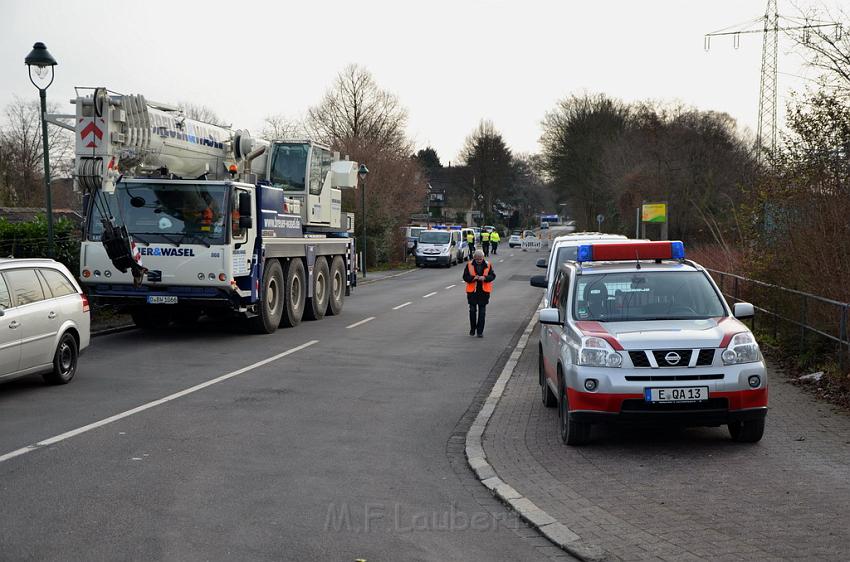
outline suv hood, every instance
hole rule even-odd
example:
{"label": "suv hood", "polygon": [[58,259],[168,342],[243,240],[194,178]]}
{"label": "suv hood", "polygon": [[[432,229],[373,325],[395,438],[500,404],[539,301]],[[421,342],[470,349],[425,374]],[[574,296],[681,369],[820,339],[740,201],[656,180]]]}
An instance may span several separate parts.
{"label": "suv hood", "polygon": [[627,350],[683,348],[714,348],[725,346],[733,334],[750,331],[743,323],[732,317],[695,320],[644,321],[624,322],[608,322],[599,324],[608,332]]}

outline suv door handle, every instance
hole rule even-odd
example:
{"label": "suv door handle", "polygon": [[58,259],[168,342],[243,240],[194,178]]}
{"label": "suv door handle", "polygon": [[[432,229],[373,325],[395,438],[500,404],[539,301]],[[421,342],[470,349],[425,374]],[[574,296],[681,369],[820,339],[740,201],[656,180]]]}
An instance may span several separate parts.
{"label": "suv door handle", "polygon": [[15,329],[19,327],[20,325],[20,323],[16,320],[12,320],[14,321],[10,322],[9,327],[11,329]]}
{"label": "suv door handle", "polygon": [[50,319],[54,319],[56,317],[56,313],[54,311],[50,311],[48,314],[48,318]]}

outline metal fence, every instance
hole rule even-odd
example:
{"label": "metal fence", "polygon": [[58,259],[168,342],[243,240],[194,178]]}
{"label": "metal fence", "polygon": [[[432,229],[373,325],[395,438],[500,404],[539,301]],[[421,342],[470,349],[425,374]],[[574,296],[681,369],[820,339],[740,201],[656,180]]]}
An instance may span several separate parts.
{"label": "metal fence", "polygon": [[[813,334],[836,344],[839,363],[842,370],[845,370],[850,362],[850,338],[848,338],[848,321],[850,321],[850,303],[842,302],[726,272],[706,269],[711,273],[724,295],[736,302],[748,301],[752,303],[755,309],[771,317],[774,336],[776,338],[780,321],[799,332],[799,350],[805,349],[807,334]],[[755,328],[756,319],[752,320]]]}

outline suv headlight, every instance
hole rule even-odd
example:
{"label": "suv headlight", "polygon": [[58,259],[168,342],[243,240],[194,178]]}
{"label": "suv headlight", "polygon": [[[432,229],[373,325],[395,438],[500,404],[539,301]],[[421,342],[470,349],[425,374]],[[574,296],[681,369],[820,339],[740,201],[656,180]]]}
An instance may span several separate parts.
{"label": "suv headlight", "polygon": [[623,357],[611,347],[604,339],[597,337],[587,337],[582,339],[582,344],[578,354],[578,364],[583,366],[621,368]]}
{"label": "suv headlight", "polygon": [[760,352],[759,347],[753,336],[750,332],[742,332],[734,336],[725,350],[722,352],[721,357],[724,364],[729,365],[756,362],[760,360]]}

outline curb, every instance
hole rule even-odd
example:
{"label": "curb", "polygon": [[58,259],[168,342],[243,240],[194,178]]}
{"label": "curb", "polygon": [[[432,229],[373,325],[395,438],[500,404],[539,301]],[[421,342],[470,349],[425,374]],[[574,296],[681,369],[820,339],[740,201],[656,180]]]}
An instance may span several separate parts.
{"label": "curb", "polygon": [[480,482],[502,501],[519,514],[520,517],[537,530],[555,545],[581,560],[594,562],[606,559],[605,553],[598,547],[585,543],[577,534],[545,512],[507,483],[499,478],[494,468],[488,463],[483,446],[483,435],[523,352],[527,346],[530,335],[537,321],[536,312],[532,317],[511,354],[466,435],[465,452],[469,466],[475,473]]}
{"label": "curb", "polygon": [[418,270],[414,269],[411,269],[409,270],[405,270],[399,273],[391,275],[384,276],[376,279],[366,280],[362,280],[362,277],[358,279],[358,285],[366,285],[375,283],[383,280],[403,276]]}
{"label": "curb", "polygon": [[95,331],[90,333],[90,337],[96,337],[114,334],[136,329],[135,324],[128,324],[128,325],[113,327]]}

